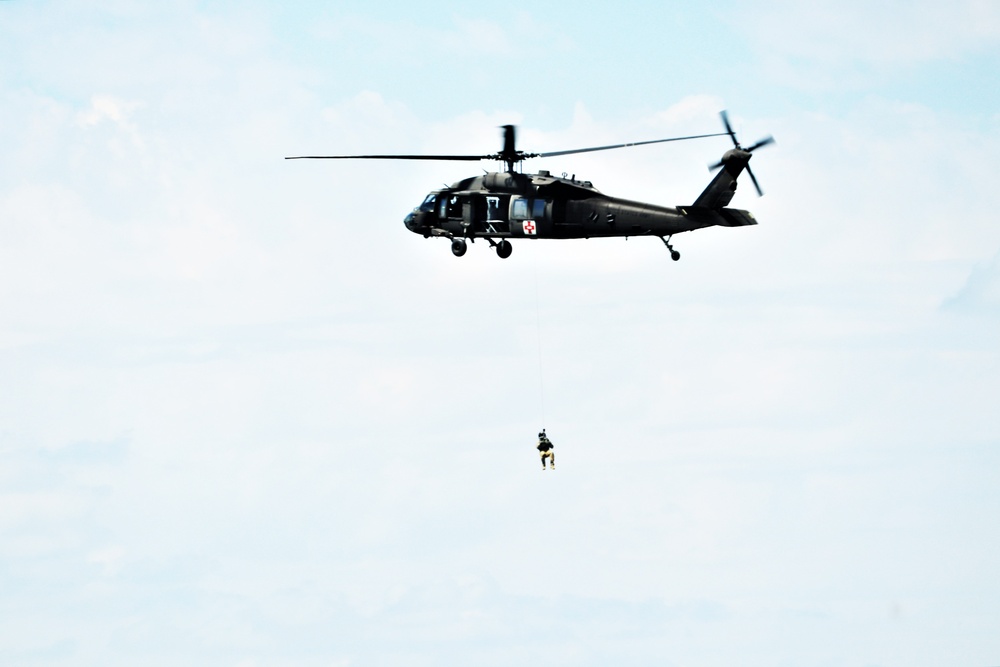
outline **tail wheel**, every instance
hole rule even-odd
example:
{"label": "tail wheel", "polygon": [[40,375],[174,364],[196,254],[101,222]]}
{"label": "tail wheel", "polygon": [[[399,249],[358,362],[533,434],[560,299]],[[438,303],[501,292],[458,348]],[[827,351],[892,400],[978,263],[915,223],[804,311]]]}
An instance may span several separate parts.
{"label": "tail wheel", "polygon": [[661,241],[665,244],[670,253],[671,259],[674,261],[678,261],[680,258],[680,253],[674,249],[669,240],[673,236],[665,238],[662,236],[660,236]]}
{"label": "tail wheel", "polygon": [[459,239],[452,240],[451,249],[452,253],[457,257],[461,257],[466,253],[467,249],[467,245],[464,239]]}
{"label": "tail wheel", "polygon": [[511,255],[512,251],[512,246],[508,240],[502,240],[496,247],[496,252],[498,256],[502,259],[506,259]]}

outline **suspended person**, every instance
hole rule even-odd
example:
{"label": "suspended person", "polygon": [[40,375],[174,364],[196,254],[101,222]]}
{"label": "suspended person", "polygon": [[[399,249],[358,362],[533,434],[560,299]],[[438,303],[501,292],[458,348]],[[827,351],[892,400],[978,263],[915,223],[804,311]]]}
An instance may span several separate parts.
{"label": "suspended person", "polygon": [[547,436],[544,428],[538,435],[538,443],[537,448],[540,454],[541,462],[544,471],[546,468],[547,459],[552,469],[555,469],[554,446]]}

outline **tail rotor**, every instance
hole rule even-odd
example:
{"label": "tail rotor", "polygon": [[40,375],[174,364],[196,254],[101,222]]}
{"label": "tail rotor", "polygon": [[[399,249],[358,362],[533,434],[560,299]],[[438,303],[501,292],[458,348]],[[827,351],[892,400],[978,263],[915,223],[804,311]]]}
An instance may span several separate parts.
{"label": "tail rotor", "polygon": [[[724,109],[720,114],[725,129],[734,144],[734,150],[727,152],[720,161],[710,166],[711,170],[717,169],[723,167],[731,157],[741,154],[740,157],[748,161],[752,152],[764,146],[774,143],[774,138],[770,135],[759,141],[746,149],[741,146],[729,121],[727,112]],[[745,168],[759,196],[763,196],[763,192],[756,178],[748,164],[745,164]]]}

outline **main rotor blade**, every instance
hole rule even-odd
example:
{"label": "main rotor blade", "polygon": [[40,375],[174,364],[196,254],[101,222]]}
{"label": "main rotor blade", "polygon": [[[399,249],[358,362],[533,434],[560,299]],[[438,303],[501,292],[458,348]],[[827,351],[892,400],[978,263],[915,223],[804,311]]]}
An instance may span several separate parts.
{"label": "main rotor blade", "polygon": [[325,156],[297,156],[285,157],[285,159],[374,159],[397,160],[428,160],[451,161],[476,161],[492,159],[497,159],[496,154],[479,156],[465,155],[347,155]]}
{"label": "main rotor blade", "polygon": [[529,154],[524,157],[549,157],[607,150],[636,146],[659,143],[703,138],[717,136],[724,136],[726,133],[715,133],[708,134],[678,137],[655,140],[636,142],[613,145],[559,151]]}
{"label": "main rotor blade", "polygon": [[768,137],[759,141],[750,147],[743,149],[747,152],[751,152],[761,147],[771,144],[775,141],[773,137],[769,135]]}

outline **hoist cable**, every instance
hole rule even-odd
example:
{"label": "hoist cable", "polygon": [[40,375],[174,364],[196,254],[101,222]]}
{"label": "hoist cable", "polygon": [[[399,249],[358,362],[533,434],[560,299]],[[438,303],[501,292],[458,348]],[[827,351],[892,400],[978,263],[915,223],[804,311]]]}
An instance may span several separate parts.
{"label": "hoist cable", "polygon": [[533,253],[532,265],[533,267],[534,289],[536,317],[536,330],[538,359],[539,387],[539,404],[540,408],[542,429],[544,430],[546,421],[545,406],[544,375],[540,305],[539,289],[538,282],[537,253]]}

